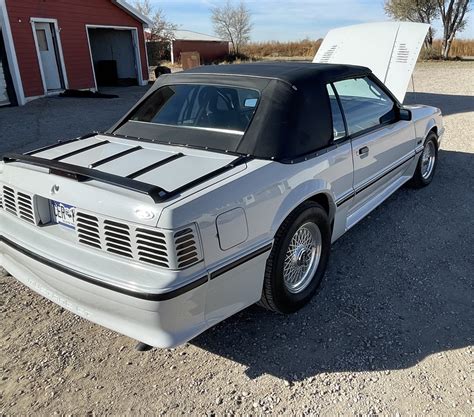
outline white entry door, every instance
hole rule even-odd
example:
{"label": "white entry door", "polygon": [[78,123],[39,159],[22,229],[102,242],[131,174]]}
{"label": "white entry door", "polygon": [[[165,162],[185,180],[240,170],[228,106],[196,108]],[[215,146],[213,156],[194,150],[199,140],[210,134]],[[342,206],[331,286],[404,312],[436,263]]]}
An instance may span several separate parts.
{"label": "white entry door", "polygon": [[59,69],[57,54],[57,46],[55,43],[55,39],[53,35],[53,25],[49,23],[37,23],[35,25],[35,29],[37,45],[40,57],[40,64],[42,68],[46,90],[56,90],[62,88],[61,77]]}

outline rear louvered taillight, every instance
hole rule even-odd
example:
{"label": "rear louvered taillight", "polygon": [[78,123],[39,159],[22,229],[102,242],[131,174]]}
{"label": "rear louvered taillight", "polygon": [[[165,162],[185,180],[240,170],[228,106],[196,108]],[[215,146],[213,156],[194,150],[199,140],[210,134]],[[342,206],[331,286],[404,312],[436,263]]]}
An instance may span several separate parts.
{"label": "rear louvered taillight", "polygon": [[[161,229],[149,227],[110,218],[77,208],[75,215],[75,221],[76,239],[80,244],[126,258],[158,267],[174,270],[190,267],[203,259],[202,249],[196,226],[192,224],[178,230]],[[48,199],[19,190],[7,185],[0,185],[0,209],[25,221],[37,225],[51,225],[50,210],[50,204]]]}
{"label": "rear louvered taillight", "polygon": [[114,254],[159,267],[170,269],[181,269],[192,265],[202,260],[202,254],[196,228],[192,225],[176,232],[170,230],[146,227],[100,216],[78,210],[76,216],[77,236],[80,243]]}
{"label": "rear louvered taillight", "polygon": [[4,185],[2,189],[3,193],[1,200],[1,208],[10,213],[30,223],[34,224],[38,224],[37,218],[34,207],[34,197],[24,192],[18,191],[11,187]]}
{"label": "rear louvered taillight", "polygon": [[131,240],[130,235],[130,229],[128,225],[121,223],[109,220],[104,220],[104,231],[105,241],[106,247],[109,252],[128,257],[133,257],[132,252]]}
{"label": "rear louvered taillight", "polygon": [[158,231],[140,228],[136,229],[136,241],[139,260],[148,263],[167,268],[169,267],[169,262],[167,250],[166,237],[164,233]]}
{"label": "rear louvered taillight", "polygon": [[21,192],[18,192],[17,194],[18,216],[23,219],[30,222],[36,224],[35,219],[33,207],[33,199],[31,196]]}
{"label": "rear louvered taillight", "polygon": [[11,213],[12,214],[17,215],[17,210],[16,203],[15,192],[12,188],[5,186],[3,188],[3,198],[5,210]]}
{"label": "rear louvered taillight", "polygon": [[175,245],[178,268],[182,268],[191,265],[199,260],[198,255],[198,245],[196,239],[196,237],[191,228],[187,228],[182,230],[175,233],[174,237],[175,241]]}
{"label": "rear louvered taillight", "polygon": [[96,248],[101,249],[101,238],[99,226],[99,220],[94,216],[80,212],[76,212],[76,224],[77,234],[79,242]]}

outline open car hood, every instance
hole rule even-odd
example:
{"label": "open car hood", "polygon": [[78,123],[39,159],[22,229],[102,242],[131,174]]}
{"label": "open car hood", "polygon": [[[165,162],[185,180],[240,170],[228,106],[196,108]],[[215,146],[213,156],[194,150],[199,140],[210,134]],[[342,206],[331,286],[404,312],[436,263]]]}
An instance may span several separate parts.
{"label": "open car hood", "polygon": [[405,22],[382,22],[380,23],[370,23],[344,27],[331,30],[324,39],[313,61],[315,63],[330,63],[359,65],[367,67],[386,85],[399,101],[403,102],[411,76],[417,61],[418,56],[429,28],[428,24]]}

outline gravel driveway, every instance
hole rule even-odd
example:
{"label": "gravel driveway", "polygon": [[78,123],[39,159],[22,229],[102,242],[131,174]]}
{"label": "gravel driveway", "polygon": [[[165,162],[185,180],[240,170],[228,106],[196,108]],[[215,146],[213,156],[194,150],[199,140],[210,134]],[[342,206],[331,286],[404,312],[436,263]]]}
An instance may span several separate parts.
{"label": "gravel driveway", "polygon": [[[334,244],[325,281],[318,296],[305,308],[291,316],[274,315],[257,307],[251,307],[211,329],[188,344],[177,349],[138,352],[134,350],[135,341],[85,321],[33,293],[8,276],[0,277],[0,415],[59,414],[218,414],[311,413],[328,415],[343,414],[389,414],[472,415],[473,315],[474,179],[474,63],[419,63],[415,75],[415,85],[419,93],[409,95],[408,101],[436,105],[444,111],[446,128],[437,174],[431,185],[423,190],[402,189]],[[75,136],[111,125],[145,90],[136,88],[120,91],[121,98],[114,100],[66,99],[53,98],[38,100],[22,108],[0,109],[0,153],[9,150],[25,150],[58,138]]]}
{"label": "gravel driveway", "polygon": [[117,99],[68,98],[54,97],[35,100],[25,106],[17,107],[0,108],[0,155],[6,152],[17,151],[22,152],[38,148],[61,139],[67,139],[80,136],[95,131],[103,131],[109,128],[123,116],[143,95],[149,87],[128,87],[126,88],[103,88],[104,93],[119,95]]}

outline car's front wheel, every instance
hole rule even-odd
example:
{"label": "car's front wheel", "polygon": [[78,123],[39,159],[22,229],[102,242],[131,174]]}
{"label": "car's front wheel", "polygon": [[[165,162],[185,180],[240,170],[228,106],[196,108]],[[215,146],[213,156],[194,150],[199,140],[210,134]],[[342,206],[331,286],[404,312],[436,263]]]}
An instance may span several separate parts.
{"label": "car's front wheel", "polygon": [[435,171],[437,164],[438,158],[438,154],[437,137],[435,133],[431,132],[426,139],[422,153],[420,157],[413,177],[410,182],[410,185],[419,188],[429,185],[434,177]]}
{"label": "car's front wheel", "polygon": [[328,215],[321,205],[314,202],[305,202],[294,211],[283,223],[276,234],[272,251],[267,262],[262,297],[259,303],[267,309],[282,313],[291,313],[301,308],[312,298],[321,282],[329,259],[331,236],[331,230]]}

